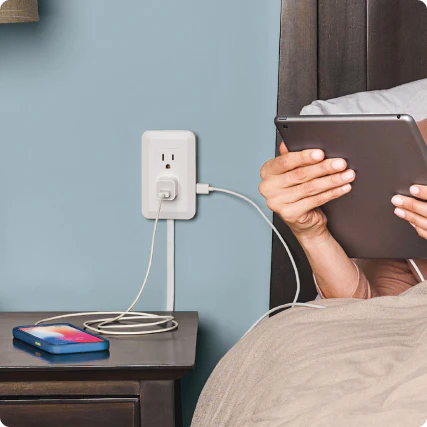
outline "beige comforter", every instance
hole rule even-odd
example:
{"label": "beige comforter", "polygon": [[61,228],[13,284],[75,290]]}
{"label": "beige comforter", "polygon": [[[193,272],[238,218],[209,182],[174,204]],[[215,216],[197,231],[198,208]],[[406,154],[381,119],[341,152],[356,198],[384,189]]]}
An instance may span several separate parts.
{"label": "beige comforter", "polygon": [[192,427],[221,426],[270,427],[286,426],[359,427],[371,426],[380,427],[421,427],[427,421],[427,281],[397,297],[385,297],[368,300],[336,300],[318,301],[328,307],[324,310],[295,308],[282,313],[266,321],[240,342],[220,361],[205,387],[199,400]]}

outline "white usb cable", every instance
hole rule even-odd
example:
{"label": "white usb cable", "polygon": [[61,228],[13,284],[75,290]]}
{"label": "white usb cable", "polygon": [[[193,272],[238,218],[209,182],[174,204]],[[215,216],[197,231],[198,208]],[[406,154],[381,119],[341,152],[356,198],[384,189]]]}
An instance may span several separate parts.
{"label": "white usb cable", "polygon": [[[158,315],[149,313],[137,312],[131,311],[137,303],[146,285],[151,269],[154,252],[156,232],[162,205],[164,199],[170,196],[162,192],[159,196],[159,204],[153,230],[149,262],[144,281],[136,298],[127,310],[123,312],[86,312],[69,314],[51,317],[38,321],[35,325],[61,319],[76,317],[106,315],[111,317],[89,320],[83,323],[84,327],[96,333],[108,335],[144,335],[161,333],[175,330],[178,326],[178,322],[170,315]],[[245,333],[244,337],[255,328],[266,318],[277,311],[288,308],[295,307],[303,307],[319,309],[324,309],[324,306],[307,303],[297,303],[300,292],[300,279],[298,270],[294,259],[288,246],[274,225],[267,217],[257,204],[248,198],[239,193],[225,189],[212,187],[207,184],[197,184],[197,194],[202,195],[207,195],[213,192],[222,192],[240,198],[253,206],[261,215],[273,230],[286,250],[294,270],[296,279],[296,293],[293,302],[279,306],[270,310],[254,323],[252,327]],[[172,262],[174,255],[172,245],[174,245],[174,241],[171,237],[174,230],[173,223],[168,222],[168,263]],[[174,286],[174,271],[168,269],[168,287]],[[425,281],[424,277],[413,259],[410,260],[421,281]],[[166,325],[171,322],[171,326],[157,329],[146,329],[149,327]],[[133,329],[143,328],[143,330],[137,331],[116,331],[113,329]],[[174,305],[174,296],[169,302],[168,300],[168,308]]]}
{"label": "white usb cable", "polygon": [[424,282],[425,280],[425,279],[419,268],[413,259],[411,259],[409,260],[416,272],[421,282]]}
{"label": "white usb cable", "polygon": [[[154,251],[156,233],[162,205],[163,201],[167,195],[162,192],[159,196],[159,203],[152,236],[150,256],[145,278],[137,296],[133,302],[127,310],[123,312],[90,312],[67,314],[48,318],[38,321],[35,325],[61,319],[85,316],[98,316],[100,315],[113,316],[99,319],[88,320],[83,323],[84,327],[96,333],[108,335],[118,335],[122,336],[131,335],[145,335],[162,333],[175,330],[178,326],[178,322],[170,315],[158,315],[149,313],[135,312],[131,311],[137,303],[146,285],[151,269]],[[120,331],[120,329],[143,329],[135,331]],[[147,329],[156,326],[162,326],[161,328],[151,329]],[[168,323],[172,325],[164,328]]]}
{"label": "white usb cable", "polygon": [[[296,279],[296,294],[293,303],[289,303],[273,308],[256,321],[253,325],[244,335],[244,337],[260,324],[265,318],[278,311],[283,309],[295,307],[303,307],[319,309],[323,309],[326,307],[308,303],[299,303],[297,302],[300,292],[300,281],[298,269],[288,246],[276,228],[258,206],[253,201],[237,192],[219,188],[212,187],[207,184],[197,184],[197,194],[202,194],[207,195],[214,191],[229,194],[244,200],[257,209],[257,210],[267,222],[273,230],[285,248],[294,270]],[[426,280],[414,260],[410,259],[410,262],[418,275],[421,282]]]}
{"label": "white usb cable", "polygon": [[300,292],[300,279],[298,270],[294,259],[288,246],[279,232],[272,222],[267,217],[257,204],[248,198],[236,192],[224,189],[212,187],[207,184],[197,184],[197,194],[203,195],[201,194],[207,195],[213,192],[222,192],[239,198],[251,204],[261,215],[273,230],[283,245],[288,255],[294,270],[296,279],[296,292],[293,303],[285,304],[272,309],[266,313],[258,320],[252,326],[245,334],[244,337],[255,328],[266,318],[277,311],[288,308],[295,307],[304,307],[320,309],[324,309],[325,307],[318,305],[306,303],[299,303],[297,302]]}

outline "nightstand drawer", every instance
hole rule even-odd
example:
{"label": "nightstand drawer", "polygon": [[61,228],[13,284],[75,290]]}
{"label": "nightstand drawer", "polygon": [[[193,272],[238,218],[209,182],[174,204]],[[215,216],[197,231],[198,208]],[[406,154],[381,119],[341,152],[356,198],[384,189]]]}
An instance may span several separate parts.
{"label": "nightstand drawer", "polygon": [[0,419],[2,423],[8,427],[101,427],[139,427],[139,408],[138,399],[126,398],[128,399],[45,399],[23,400],[4,400],[0,401]]}

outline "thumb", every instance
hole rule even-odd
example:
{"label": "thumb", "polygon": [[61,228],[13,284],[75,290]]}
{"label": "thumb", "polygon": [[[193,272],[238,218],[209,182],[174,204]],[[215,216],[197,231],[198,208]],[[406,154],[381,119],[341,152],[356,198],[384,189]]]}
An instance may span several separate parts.
{"label": "thumb", "polygon": [[279,150],[281,155],[283,155],[289,153],[289,151],[286,146],[284,142],[283,141],[280,145]]}

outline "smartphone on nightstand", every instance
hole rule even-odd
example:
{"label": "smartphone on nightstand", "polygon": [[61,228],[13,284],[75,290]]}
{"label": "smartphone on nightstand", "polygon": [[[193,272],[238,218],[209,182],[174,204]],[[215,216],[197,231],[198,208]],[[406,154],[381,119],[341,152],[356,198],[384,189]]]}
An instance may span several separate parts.
{"label": "smartphone on nightstand", "polygon": [[52,354],[61,354],[84,353],[89,352],[104,351],[109,349],[109,341],[102,337],[88,332],[71,324],[64,323],[58,324],[34,325],[18,326],[13,329],[13,336],[17,339],[25,342],[28,344]]}

